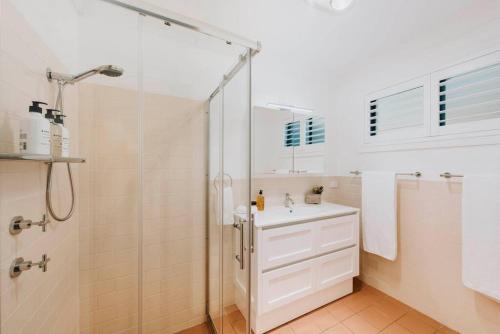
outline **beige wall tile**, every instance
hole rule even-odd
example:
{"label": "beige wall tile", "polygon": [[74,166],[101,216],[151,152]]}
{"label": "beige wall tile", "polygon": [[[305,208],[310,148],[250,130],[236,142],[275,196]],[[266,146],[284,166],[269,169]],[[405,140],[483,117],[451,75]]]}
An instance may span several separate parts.
{"label": "beige wall tile", "polygon": [[[27,219],[40,220],[45,210],[45,188],[46,166],[35,162],[2,162],[0,168],[0,218],[2,222],[0,230],[0,276],[0,316],[2,333],[77,333],[79,320],[78,257],[78,231],[79,217],[78,206],[71,220],[63,223],[52,223],[44,234],[37,226],[16,236],[9,235],[8,224],[13,216],[22,215]],[[54,85],[47,83],[45,72],[47,65],[64,71],[64,66],[49,50],[9,1],[1,1],[0,40],[0,74],[0,151],[5,152],[18,152],[18,141],[19,121],[26,116],[31,100],[38,100],[54,103]],[[23,257],[27,260],[39,261],[44,252],[51,258],[46,274],[35,268],[15,279],[10,279],[8,271],[11,263],[15,257]],[[68,209],[69,202],[69,189],[65,172],[58,165],[54,172],[53,200],[58,213]],[[69,117],[68,127],[72,134],[77,133],[75,126],[78,119],[78,96],[68,91],[66,98],[66,112]],[[78,154],[78,139],[71,143],[71,151]],[[77,190],[79,185],[78,168],[74,168],[74,179]]]}
{"label": "beige wall tile", "polygon": [[[393,263],[375,255],[362,252],[361,267],[361,278],[369,284],[396,298],[462,333],[493,333],[500,332],[500,305],[465,287],[461,280],[461,183],[455,182],[400,180],[398,184],[398,258]],[[360,207],[361,201],[361,189],[360,178],[348,177],[338,177],[339,188],[332,190],[327,199],[338,203]],[[409,319],[409,327],[413,322]],[[384,306],[382,310],[389,309]]]}
{"label": "beige wall tile", "polygon": [[[204,118],[200,102],[154,94],[145,94],[144,137],[143,259],[143,301],[145,310],[143,319],[145,332],[191,327],[204,321],[205,217],[204,209],[205,191],[204,164],[199,164],[199,155],[204,156],[205,145],[193,145],[199,132],[204,130]],[[127,308],[119,316],[110,309],[115,303],[136,297],[138,280],[137,263],[138,244],[137,205],[138,184],[137,163],[138,158],[137,96],[136,92],[88,84],[80,86],[80,109],[85,121],[80,123],[80,140],[91,157],[84,176],[88,184],[88,199],[84,199],[89,223],[81,232],[88,244],[80,247],[82,291],[97,298],[97,303],[87,298],[83,311],[96,316],[83,318],[88,322],[82,328],[94,328],[102,333],[124,330],[133,332],[137,325],[131,317],[137,312],[137,308]],[[163,300],[170,300],[173,306],[163,305]],[[98,323],[92,320],[98,315]]]}

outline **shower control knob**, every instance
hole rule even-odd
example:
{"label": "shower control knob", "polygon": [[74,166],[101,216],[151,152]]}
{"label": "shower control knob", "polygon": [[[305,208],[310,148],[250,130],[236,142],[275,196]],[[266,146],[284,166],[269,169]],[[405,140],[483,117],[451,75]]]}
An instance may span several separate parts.
{"label": "shower control knob", "polygon": [[25,229],[29,229],[33,226],[38,226],[42,227],[42,231],[45,232],[46,230],[46,225],[50,223],[50,222],[47,218],[44,214],[42,220],[37,222],[33,222],[32,220],[26,220],[21,216],[17,216],[11,219],[11,222],[9,227],[9,231],[11,235],[16,235],[20,233]]}
{"label": "shower control knob", "polygon": [[10,269],[10,277],[13,278],[20,276],[23,271],[27,271],[31,269],[35,266],[38,266],[44,272],[48,271],[47,270],[47,265],[50,260],[46,254],[43,254],[42,259],[41,261],[34,263],[31,261],[25,261],[24,258],[20,257],[16,258],[12,263]]}

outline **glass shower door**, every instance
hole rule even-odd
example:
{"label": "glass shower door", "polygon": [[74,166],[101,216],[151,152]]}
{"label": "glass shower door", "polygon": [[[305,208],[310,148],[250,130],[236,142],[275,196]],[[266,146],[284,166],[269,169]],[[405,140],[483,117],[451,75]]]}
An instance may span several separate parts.
{"label": "glass shower door", "polygon": [[209,205],[208,219],[209,251],[208,313],[217,333],[249,333],[249,295],[251,242],[249,213],[250,209],[250,91],[251,78],[248,53],[233,73],[226,77],[218,92],[210,101],[209,116]]}

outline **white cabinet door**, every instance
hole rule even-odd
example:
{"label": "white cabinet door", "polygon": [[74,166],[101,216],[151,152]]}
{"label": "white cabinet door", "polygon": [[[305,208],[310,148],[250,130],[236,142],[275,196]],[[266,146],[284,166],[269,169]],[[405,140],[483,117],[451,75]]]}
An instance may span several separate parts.
{"label": "white cabinet door", "polygon": [[281,306],[299,299],[313,292],[314,286],[314,259],[264,273],[262,277],[262,302],[261,304],[263,312],[267,312]]}
{"label": "white cabinet door", "polygon": [[344,216],[322,220],[314,223],[317,224],[316,240],[317,254],[322,254],[358,244],[357,215],[350,215],[348,216]]}
{"label": "white cabinet door", "polygon": [[315,266],[316,278],[315,287],[319,290],[326,288],[358,275],[359,273],[359,247],[352,247],[338,252],[325,255],[315,259],[316,263]]}
{"label": "white cabinet door", "polygon": [[265,230],[262,233],[263,238],[262,247],[262,266],[264,270],[276,267],[285,264],[310,257],[315,254],[314,245],[314,223],[301,224]]}

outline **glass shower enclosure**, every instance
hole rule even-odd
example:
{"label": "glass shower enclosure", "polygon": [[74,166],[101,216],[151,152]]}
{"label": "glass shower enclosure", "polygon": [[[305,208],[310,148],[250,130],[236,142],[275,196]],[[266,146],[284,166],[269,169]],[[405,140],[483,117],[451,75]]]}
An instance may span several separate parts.
{"label": "glass shower enclosure", "polygon": [[[76,190],[77,205],[72,218],[64,223],[51,223],[40,242],[30,242],[30,257],[48,251],[51,261],[47,272],[27,272],[8,285],[10,295],[30,296],[24,289],[30,286],[53,292],[50,310],[54,315],[43,320],[43,330],[48,333],[177,333],[193,327],[197,330],[211,330],[217,334],[250,333],[251,171],[251,114],[252,58],[259,49],[259,44],[146,3],[133,0],[52,1],[26,0],[0,0],[3,15],[15,15],[20,28],[32,33],[31,48],[44,56],[39,62],[26,65],[30,76],[41,76],[34,88],[41,92],[37,97],[54,105],[55,83],[48,83],[44,76],[47,66],[60,73],[75,73],[109,63],[125,70],[120,77],[94,76],[65,89],[65,103],[72,143],[72,155],[85,158],[85,164],[72,165]],[[54,168],[53,199],[56,211],[65,212],[67,205],[67,176],[63,165]],[[27,319],[27,329],[43,316],[48,300],[36,298],[29,301],[33,324]],[[16,310],[1,307],[2,333],[15,326]],[[11,241],[9,236],[1,236],[22,256],[24,243]],[[53,321],[64,309],[77,317]],[[37,189],[31,191],[36,194],[44,192],[42,180]],[[5,268],[11,260],[10,254],[3,254]],[[75,238],[74,242],[67,237],[62,245],[63,232]],[[35,175],[45,172],[45,165],[41,164]],[[21,309],[25,300],[18,300],[15,308]],[[37,15],[47,7],[43,21]],[[18,236],[18,240],[30,236],[30,231]],[[24,98],[17,107],[21,111],[25,104]],[[5,47],[18,45],[10,39]],[[67,262],[71,253],[78,259]],[[66,323],[64,328],[52,324]]]}
{"label": "glass shower enclosure", "polygon": [[[98,4],[105,11],[89,8],[84,26],[97,26],[106,11],[113,17],[119,16],[122,28],[117,25],[103,36],[102,50],[110,56],[106,61],[111,63],[127,62],[136,65],[129,68],[130,82],[137,86],[121,86],[117,80],[82,88],[82,91],[93,95],[90,99],[98,108],[91,111],[90,130],[108,125],[118,144],[127,133],[123,152],[119,149],[112,154],[116,158],[104,165],[99,152],[100,141],[89,152],[92,234],[98,236],[116,262],[114,274],[107,274],[114,283],[115,293],[109,297],[122,303],[126,300],[128,305],[114,314],[112,322],[106,321],[107,326],[117,326],[117,330],[134,329],[136,323],[138,333],[174,333],[204,323],[216,333],[249,333],[251,56],[256,51],[236,40],[226,40],[218,36],[218,30],[193,29],[190,22],[181,21],[156,8],[134,8],[130,2],[106,1]],[[125,229],[100,226],[100,216],[120,212]],[[129,29],[129,52],[123,52],[124,45],[106,45],[104,41],[118,41],[115,34],[123,36],[123,29]],[[101,187],[96,181],[106,177],[117,184]],[[106,317],[99,305],[100,299],[106,306],[106,295],[98,300],[98,311],[90,313],[98,316]],[[98,253],[89,255],[97,263],[101,260]],[[86,309],[94,307],[92,297]],[[91,315],[89,327],[96,326]],[[109,132],[102,135],[103,142]],[[102,287],[98,284],[95,293]]]}
{"label": "glass shower enclosure", "polygon": [[231,73],[225,77],[223,82],[211,96],[209,104],[209,133],[208,236],[208,309],[209,323],[217,333],[249,333],[250,310],[249,285],[251,239],[250,216],[250,204],[251,158],[250,154],[251,114],[251,50],[247,50],[245,54],[241,55],[240,61]]}
{"label": "glass shower enclosure", "polygon": [[[129,73],[136,88],[124,95],[121,89],[102,92],[100,87],[92,87],[109,111],[127,105],[131,113],[128,119],[125,113],[115,113],[113,121],[123,118],[121,131],[132,133],[130,146],[136,162],[127,173],[131,188],[109,187],[132,200],[126,206],[131,219],[130,234],[125,239],[132,244],[137,240],[137,286],[133,277],[134,247],[129,248],[128,270],[118,263],[117,270],[128,272],[130,292],[115,297],[133,300],[133,293],[138,292],[136,320],[133,307],[127,311],[129,324],[138,323],[138,331],[144,333],[172,333],[204,323],[216,333],[249,333],[249,222],[245,219],[250,209],[250,144],[251,58],[253,50],[236,42],[218,38],[213,31],[202,33],[187,23],[165,15],[158,8],[138,8],[113,1],[99,5],[123,18],[123,25],[137,27],[128,36],[135,48],[126,57],[136,57],[136,73]],[[114,55],[108,62],[119,64],[124,56],[122,45],[111,51],[109,45],[101,46]],[[96,21],[104,13],[90,10],[88,26],[99,26]],[[123,231],[114,229],[111,234],[120,241]],[[93,124],[99,128],[100,116],[96,116]],[[115,286],[121,284],[120,276],[115,277]],[[113,40],[116,36],[106,36],[105,41]],[[240,216],[233,215],[237,208]]]}

